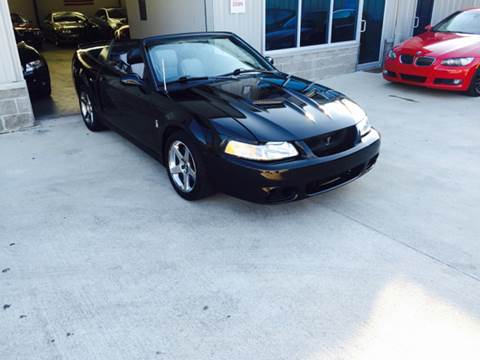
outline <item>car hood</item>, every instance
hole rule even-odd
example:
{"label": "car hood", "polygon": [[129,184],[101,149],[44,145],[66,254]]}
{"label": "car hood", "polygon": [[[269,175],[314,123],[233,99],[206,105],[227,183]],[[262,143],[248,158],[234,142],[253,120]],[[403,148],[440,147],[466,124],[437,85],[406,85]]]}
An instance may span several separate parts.
{"label": "car hood", "polygon": [[262,142],[271,141],[289,141],[305,139],[355,125],[364,114],[360,107],[340,93],[317,84],[294,77],[271,75],[265,76],[242,76],[241,78],[192,86],[179,91],[171,92],[170,96],[188,112],[198,118],[208,121],[221,133],[228,135],[230,130],[235,129],[249,139]]}
{"label": "car hood", "polygon": [[37,50],[23,42],[21,42],[17,44],[18,50],[19,55],[22,66],[24,66],[28,63],[36,60],[41,59],[41,57]]}
{"label": "car hood", "polygon": [[401,44],[397,49],[405,53],[414,55],[421,51],[423,55],[438,57],[447,57],[451,56],[455,57],[470,56],[478,56],[480,49],[480,35],[472,35],[453,33],[442,33],[429,31],[414,37]]}

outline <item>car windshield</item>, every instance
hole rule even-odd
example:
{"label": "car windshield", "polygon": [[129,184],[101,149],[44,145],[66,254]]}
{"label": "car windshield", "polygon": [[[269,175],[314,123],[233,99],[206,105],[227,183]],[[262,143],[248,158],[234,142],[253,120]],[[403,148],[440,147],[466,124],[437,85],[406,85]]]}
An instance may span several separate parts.
{"label": "car windshield", "polygon": [[160,44],[154,45],[148,49],[149,56],[157,79],[160,83],[164,81],[164,72],[166,82],[173,82],[183,78],[216,77],[236,72],[237,74],[240,70],[249,71],[272,71],[273,69],[268,63],[246,46],[236,39],[232,37],[225,36],[223,37],[207,37],[166,40]]}
{"label": "car windshield", "polygon": [[54,15],[53,19],[55,23],[56,22],[82,22],[86,20],[86,18],[78,14],[60,14],[58,15]]}
{"label": "car windshield", "polygon": [[17,14],[11,14],[11,20],[13,24],[24,24],[28,22],[19,15]]}
{"label": "car windshield", "polygon": [[462,12],[455,14],[448,18],[443,21],[433,28],[433,32],[443,32],[460,33],[473,34],[480,35],[480,11],[469,11],[465,12]]}
{"label": "car windshield", "polygon": [[108,12],[109,17],[112,18],[117,19],[121,19],[126,18],[126,13],[124,9],[109,9]]}

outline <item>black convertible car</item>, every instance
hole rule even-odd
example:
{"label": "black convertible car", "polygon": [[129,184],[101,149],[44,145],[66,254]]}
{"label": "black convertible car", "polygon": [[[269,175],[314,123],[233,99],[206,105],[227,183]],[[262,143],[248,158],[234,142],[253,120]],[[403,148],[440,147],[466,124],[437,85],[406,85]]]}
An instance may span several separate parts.
{"label": "black convertible car", "polygon": [[188,200],[200,199],[217,190],[248,200],[263,203],[274,203],[291,201],[319,194],[346,184],[360,177],[372,168],[378,158],[380,145],[380,134],[369,125],[366,113],[355,103],[342,94],[326,87],[280,72],[272,64],[274,60],[264,57],[237,36],[230,33],[196,33],[153,37],[142,40],[96,44],[78,49],[73,58],[73,74],[84,121],[89,130],[96,131],[108,126],[115,129],[155,156],[166,165],[170,181],[179,195]]}

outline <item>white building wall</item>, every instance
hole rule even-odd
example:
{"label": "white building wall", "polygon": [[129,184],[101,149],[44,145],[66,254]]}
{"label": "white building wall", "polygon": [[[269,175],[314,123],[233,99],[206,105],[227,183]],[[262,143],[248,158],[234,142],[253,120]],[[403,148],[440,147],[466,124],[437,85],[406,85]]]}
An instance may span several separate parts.
{"label": "white building wall", "polygon": [[32,125],[34,120],[30,101],[23,74],[10,18],[10,11],[7,2],[2,0],[0,3],[0,47],[2,50],[2,57],[0,61],[0,133],[13,130]]}
{"label": "white building wall", "polygon": [[140,20],[138,0],[125,0],[131,29],[131,36],[135,38],[141,38],[156,35],[189,32],[205,31],[207,27],[207,23],[205,15],[206,9],[204,0],[146,0],[147,16],[147,20]]}
{"label": "white building wall", "polygon": [[[177,0],[173,1],[159,0],[146,0],[148,21],[139,21],[138,0],[126,0],[133,37],[142,37],[159,34],[177,33],[195,31],[229,31],[239,35],[258,50],[264,53],[264,34],[265,0],[246,0],[246,12],[242,14],[232,14],[230,7],[231,0]],[[348,73],[356,70],[358,61],[359,41],[349,43],[304,49],[302,48],[269,53],[275,60],[278,68],[284,71],[315,80],[341,73]],[[388,50],[390,46],[400,43],[412,36],[416,10],[417,0],[386,0],[386,8],[384,21],[383,40],[385,44],[384,51]],[[480,7],[480,0],[435,0],[432,23],[435,23],[457,10],[476,6]]]}
{"label": "white building wall", "polygon": [[215,31],[229,31],[237,34],[258,50],[258,51],[262,51],[263,43],[263,25],[264,11],[263,0],[246,0],[246,12],[243,14],[231,14],[230,4],[230,0],[212,0],[213,12],[213,23],[211,28]]}
{"label": "white building wall", "polygon": [[432,23],[435,24],[437,23],[452,13],[456,11],[474,7],[480,7],[480,0],[436,0],[435,3],[432,19]]}

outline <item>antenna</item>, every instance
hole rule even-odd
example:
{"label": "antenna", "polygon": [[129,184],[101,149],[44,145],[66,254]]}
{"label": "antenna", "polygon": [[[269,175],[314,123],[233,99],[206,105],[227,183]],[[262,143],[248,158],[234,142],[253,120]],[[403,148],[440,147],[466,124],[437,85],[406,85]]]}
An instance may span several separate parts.
{"label": "antenna", "polygon": [[164,89],[165,93],[168,93],[167,85],[166,80],[165,62],[164,58],[162,58],[162,59],[162,63],[163,79]]}

